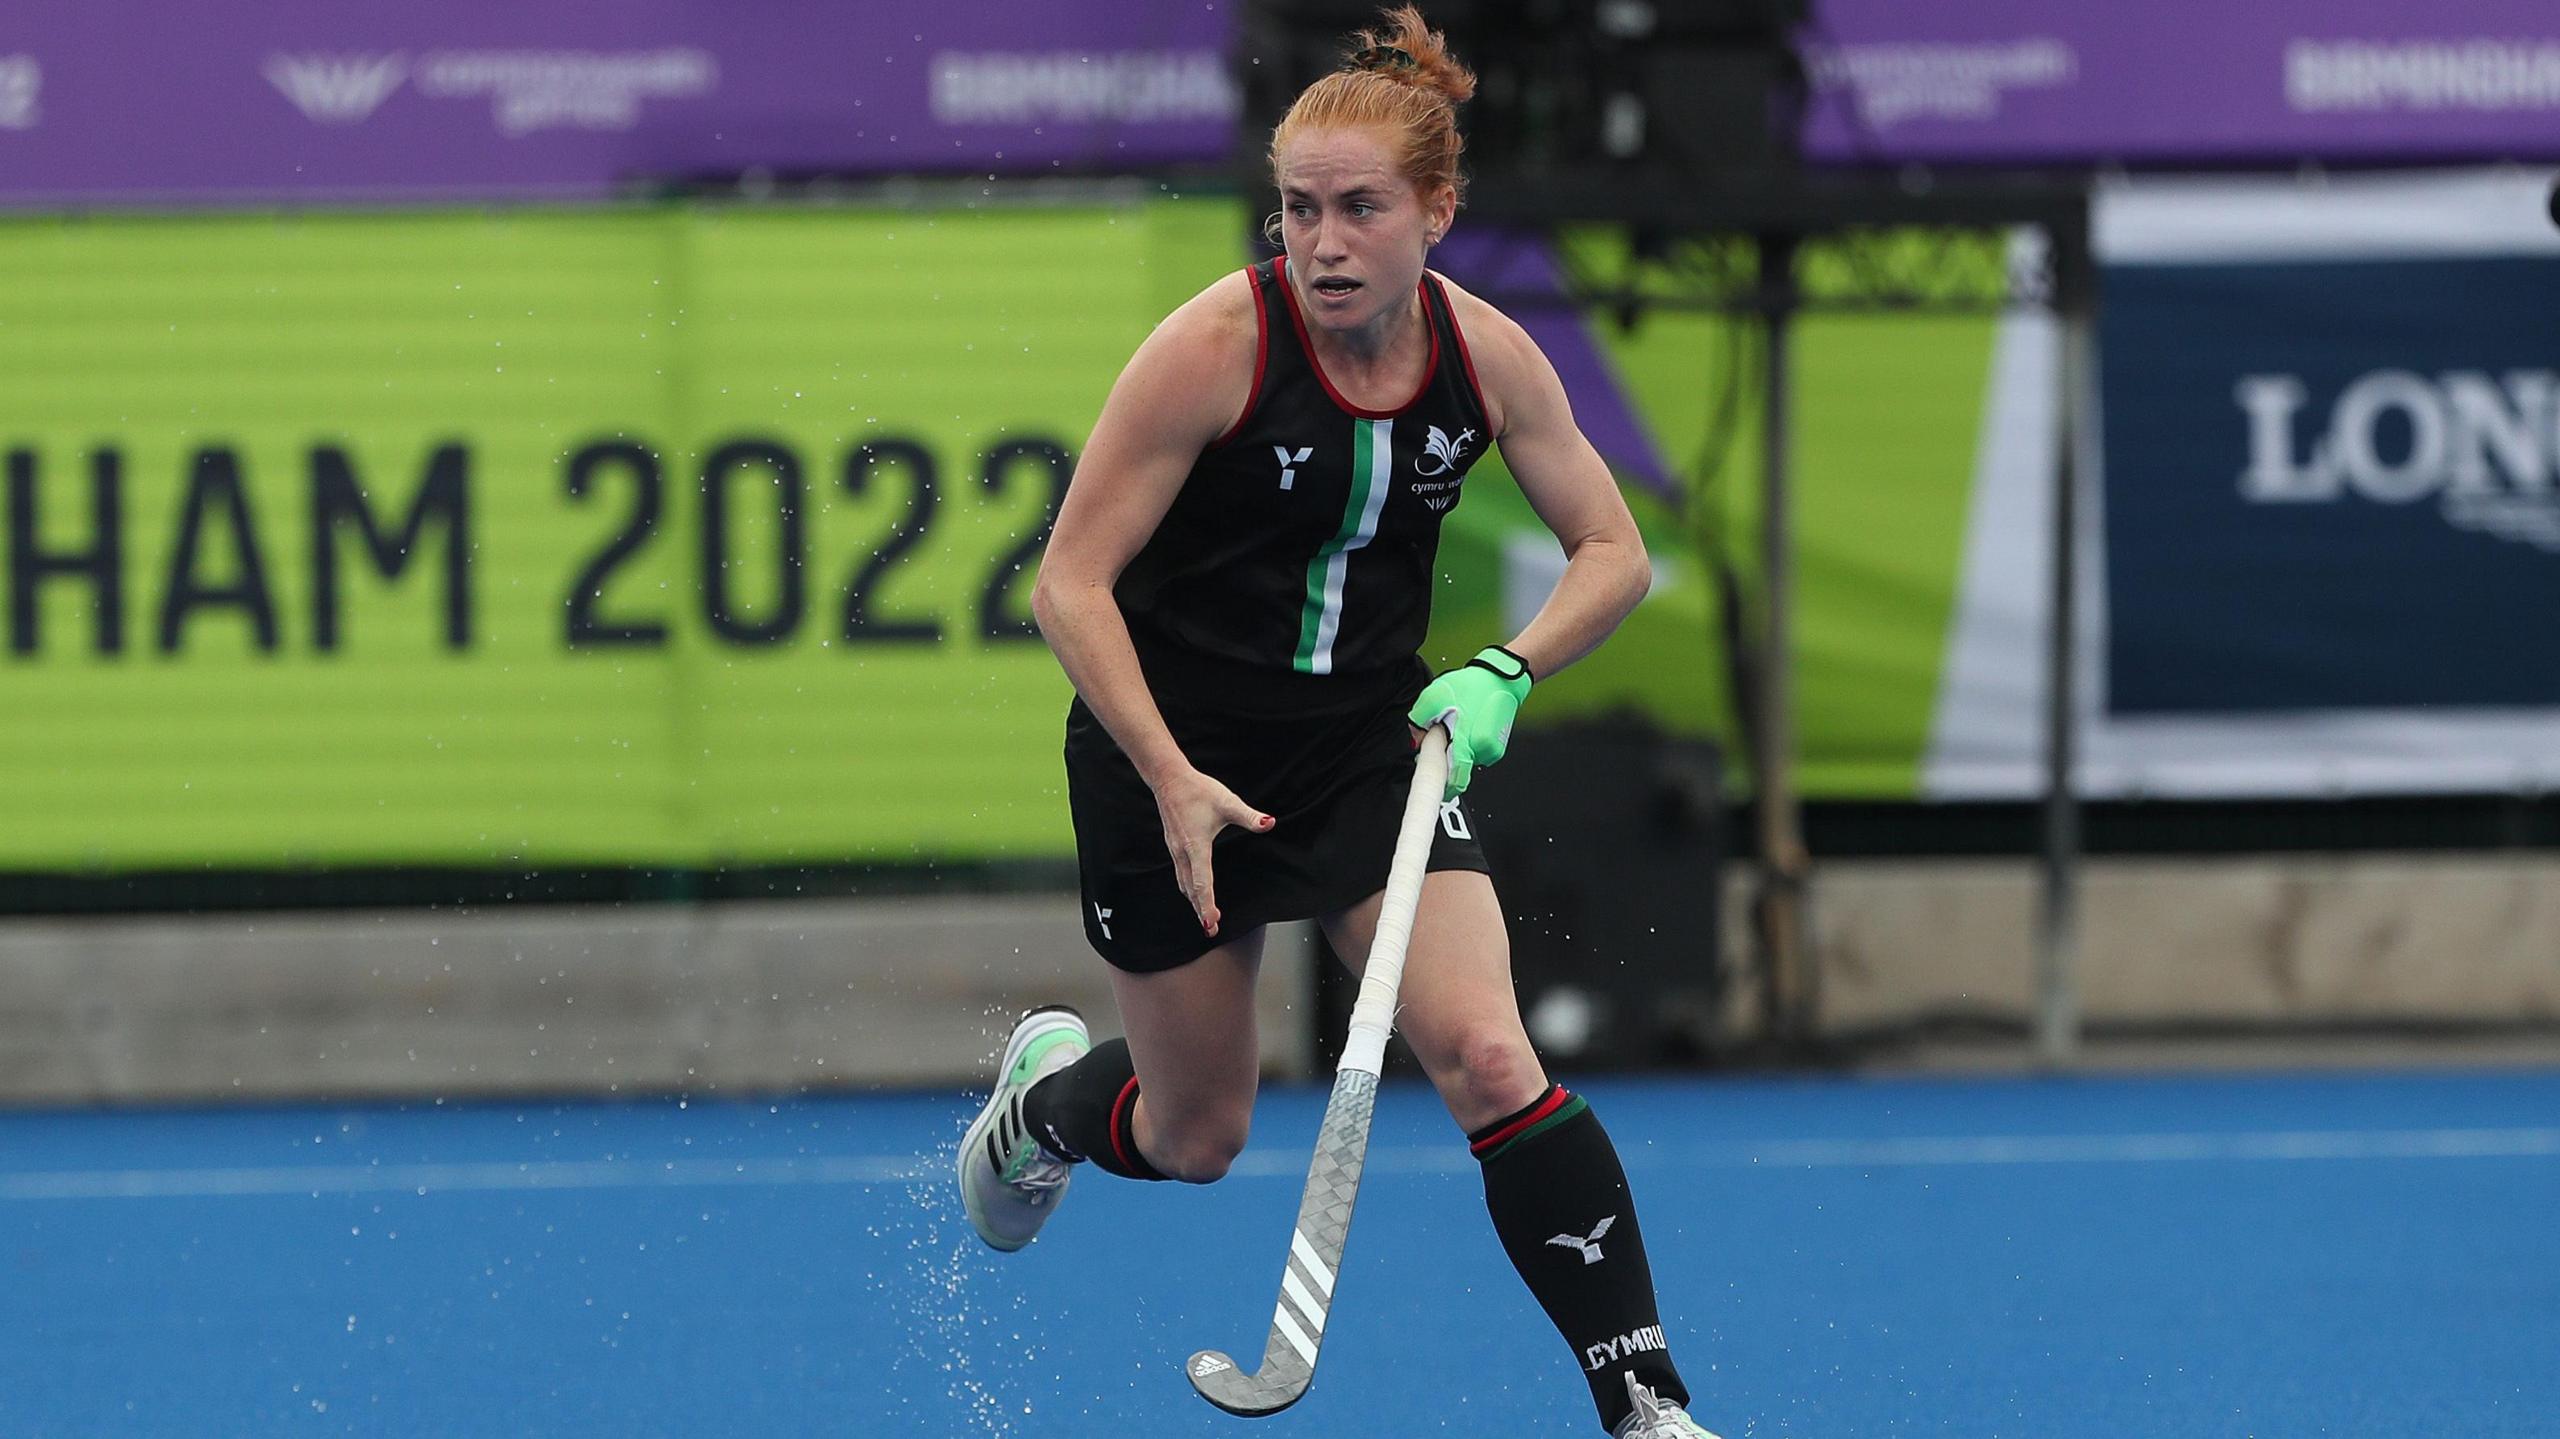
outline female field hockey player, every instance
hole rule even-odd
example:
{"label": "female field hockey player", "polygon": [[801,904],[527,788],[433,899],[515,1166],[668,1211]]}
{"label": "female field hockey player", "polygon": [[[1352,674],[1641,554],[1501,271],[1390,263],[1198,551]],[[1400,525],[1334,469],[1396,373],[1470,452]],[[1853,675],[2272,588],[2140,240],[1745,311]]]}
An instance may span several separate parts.
{"label": "female field hockey player", "polygon": [[[1366,956],[1412,768],[1415,728],[1445,721],[1451,734],[1451,788],[1430,856],[1403,982],[1400,1027],[1481,1163],[1487,1206],[1504,1249],[1581,1364],[1603,1427],[1621,1439],[1695,1439],[1621,1163],[1596,1113],[1547,1077],[1517,1014],[1503,914],[1458,796],[1476,766],[1502,757],[1514,713],[1533,685],[1596,648],[1646,592],[1650,563],[1613,479],[1574,421],[1556,373],[1520,326],[1424,267],[1455,218],[1462,185],[1454,110],[1475,84],[1410,5],[1298,98],[1271,140],[1284,255],[1217,281],[1158,326],[1118,378],[1077,468],[1039,574],[1034,612],[1079,695],[1067,717],[1065,755],[1088,941],[1107,960],[1127,1038],[1093,1046],[1072,1010],[1037,1010],[1014,1031],[990,1102],[963,1139],[959,1179],[972,1225],[996,1249],[1020,1249],[1055,1209],[1077,1162],[1134,1180],[1216,1181],[1244,1146],[1259,1073],[1253,990],[1267,922],[1314,916],[1338,955]],[[1493,443],[1570,558],[1553,596],[1520,634],[1433,679],[1421,662],[1438,530],[1469,468]]]}

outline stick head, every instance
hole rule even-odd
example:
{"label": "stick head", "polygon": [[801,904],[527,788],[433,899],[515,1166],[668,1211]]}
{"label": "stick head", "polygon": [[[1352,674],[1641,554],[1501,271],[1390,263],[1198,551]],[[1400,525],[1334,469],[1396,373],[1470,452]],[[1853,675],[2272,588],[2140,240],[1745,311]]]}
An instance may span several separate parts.
{"label": "stick head", "polygon": [[1186,1373],[1196,1391],[1207,1401],[1226,1412],[1243,1417],[1265,1417],[1288,1407],[1303,1397],[1313,1378],[1312,1366],[1297,1364],[1267,1364],[1263,1372],[1247,1373],[1222,1351],[1205,1350],[1195,1353],[1186,1364]]}

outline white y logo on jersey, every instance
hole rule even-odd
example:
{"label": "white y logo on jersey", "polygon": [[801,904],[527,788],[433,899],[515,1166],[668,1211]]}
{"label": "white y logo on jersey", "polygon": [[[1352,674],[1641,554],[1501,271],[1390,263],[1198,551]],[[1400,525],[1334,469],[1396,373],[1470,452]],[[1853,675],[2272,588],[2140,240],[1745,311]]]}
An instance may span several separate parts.
{"label": "white y logo on jersey", "polygon": [[1308,462],[1312,455],[1312,447],[1302,447],[1293,451],[1287,446],[1275,444],[1272,448],[1281,467],[1279,489],[1292,490],[1295,473],[1294,465]]}
{"label": "white y logo on jersey", "polygon": [[1108,923],[1109,918],[1115,913],[1114,909],[1102,907],[1098,902],[1093,905],[1097,918],[1097,922],[1105,939],[1113,938],[1111,929]]}
{"label": "white y logo on jersey", "polygon": [[1587,1236],[1563,1234],[1552,1237],[1545,1242],[1549,1245],[1575,1249],[1580,1252],[1585,1265],[1595,1264],[1604,1257],[1598,1243],[1614,1225],[1617,1216],[1612,1215],[1603,1219]]}
{"label": "white y logo on jersey", "polygon": [[1425,448],[1426,454],[1415,459],[1414,466],[1416,472],[1427,477],[1450,473],[1461,464],[1464,446],[1476,436],[1471,428],[1462,430],[1453,440],[1436,426],[1430,426]]}

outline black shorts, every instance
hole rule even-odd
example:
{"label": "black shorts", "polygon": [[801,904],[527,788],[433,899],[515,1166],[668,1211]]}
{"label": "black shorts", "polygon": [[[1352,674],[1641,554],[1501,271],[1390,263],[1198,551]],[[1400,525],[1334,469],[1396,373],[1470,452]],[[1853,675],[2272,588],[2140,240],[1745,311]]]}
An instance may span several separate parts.
{"label": "black shorts", "polygon": [[[1258,925],[1326,915],[1349,907],[1384,889],[1415,760],[1406,714],[1426,677],[1417,665],[1408,684],[1400,676],[1344,703],[1315,710],[1303,706],[1283,720],[1245,716],[1209,703],[1156,694],[1168,726],[1190,762],[1277,820],[1264,835],[1228,828],[1214,844],[1212,878],[1222,926],[1219,938],[1206,935],[1178,883],[1152,791],[1081,699],[1071,705],[1066,728],[1065,759],[1087,939],[1107,962],[1127,972],[1154,972],[1178,967]],[[1467,813],[1454,802],[1443,806],[1426,869],[1488,871]]]}

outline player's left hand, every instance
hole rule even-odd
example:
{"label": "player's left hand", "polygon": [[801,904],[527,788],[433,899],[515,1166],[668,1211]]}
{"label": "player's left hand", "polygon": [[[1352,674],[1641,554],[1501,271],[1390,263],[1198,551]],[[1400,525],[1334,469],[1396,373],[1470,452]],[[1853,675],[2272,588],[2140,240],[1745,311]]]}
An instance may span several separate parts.
{"label": "player's left hand", "polygon": [[1479,652],[1467,665],[1439,674],[1423,689],[1407,718],[1418,729],[1445,722],[1450,736],[1450,769],[1443,800],[1456,799],[1469,786],[1475,766],[1496,764],[1506,752],[1513,721],[1534,680],[1525,662],[1510,650],[1495,645]]}

